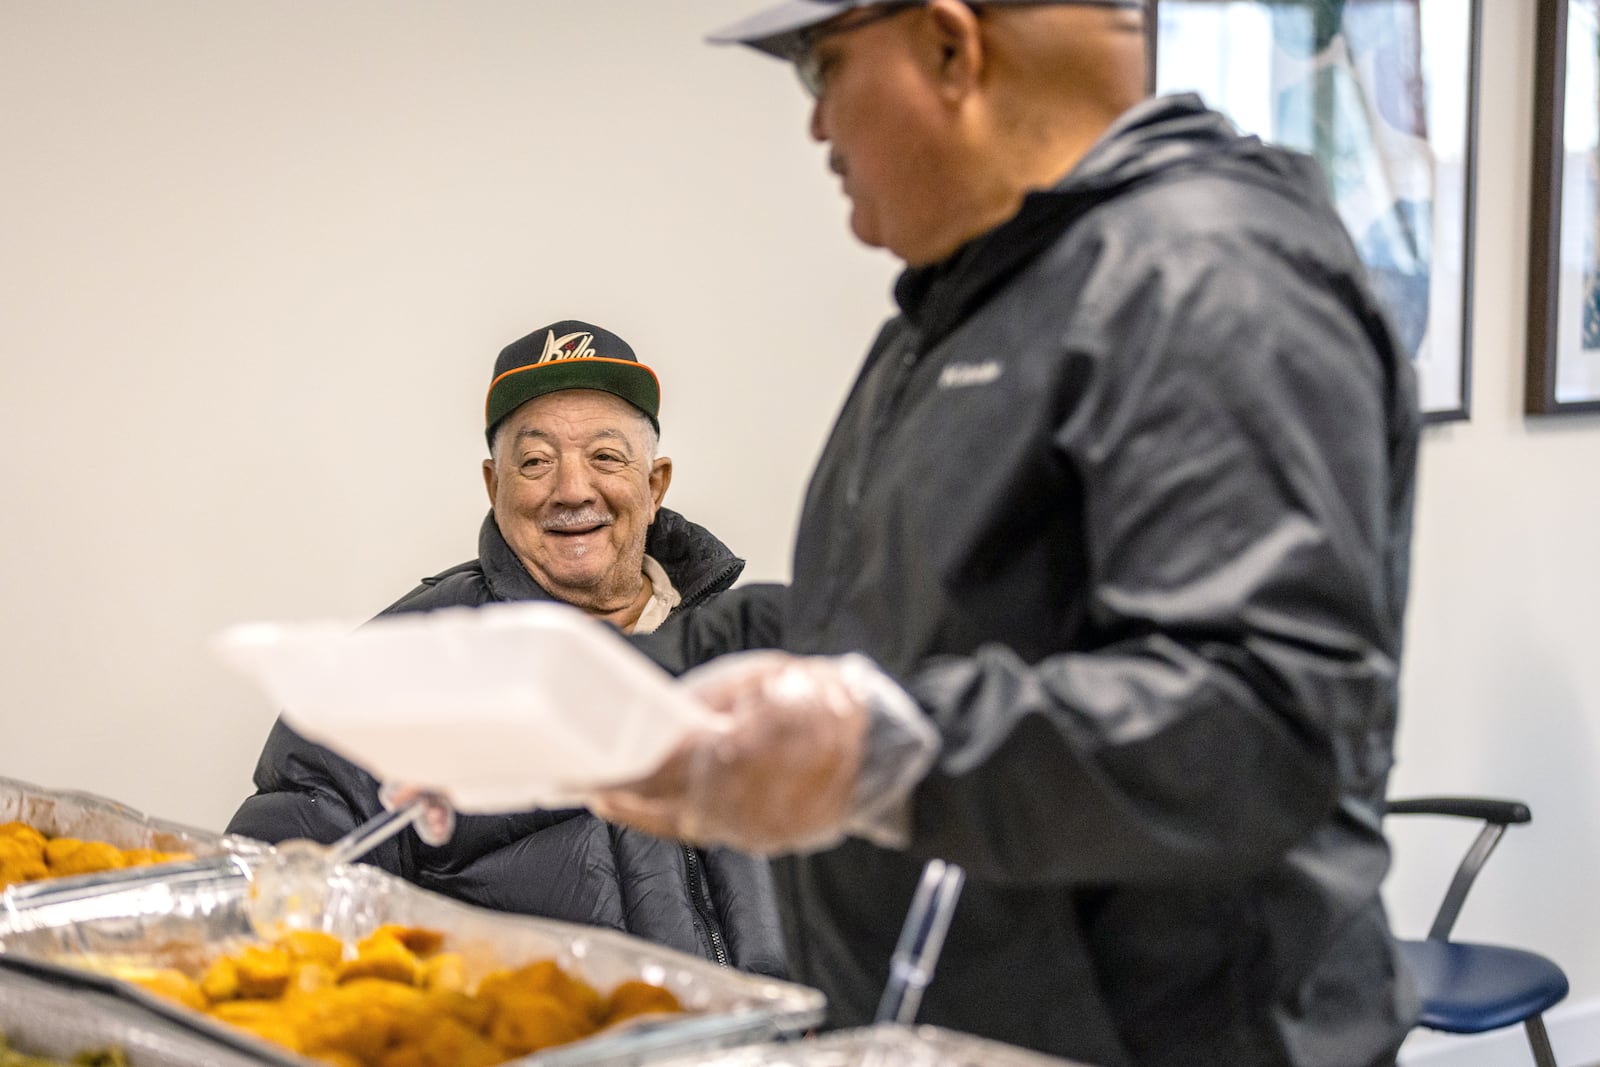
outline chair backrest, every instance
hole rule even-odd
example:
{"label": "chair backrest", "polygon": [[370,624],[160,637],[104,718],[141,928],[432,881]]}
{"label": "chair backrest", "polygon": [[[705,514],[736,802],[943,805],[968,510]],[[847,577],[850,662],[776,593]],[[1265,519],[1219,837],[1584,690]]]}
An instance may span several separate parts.
{"label": "chair backrest", "polygon": [[1485,824],[1458,867],[1429,931],[1428,938],[1434,940],[1448,940],[1470,888],[1509,825],[1531,822],[1531,812],[1527,805],[1517,801],[1471,797],[1422,797],[1388,801],[1385,812],[1390,815],[1430,815],[1481,820]]}
{"label": "chair backrest", "polygon": [[1569,982],[1561,968],[1546,957],[1521,949],[1451,940],[1452,931],[1470,888],[1508,826],[1530,822],[1532,812],[1522,802],[1482,797],[1427,797],[1388,801],[1387,815],[1429,815],[1480,820],[1484,824],[1457,869],[1425,940],[1397,940],[1400,954],[1417,985],[1422,1002],[1418,1025],[1450,1033],[1474,1034],[1522,1024],[1538,1067],[1557,1067],[1541,1014],[1567,996]]}

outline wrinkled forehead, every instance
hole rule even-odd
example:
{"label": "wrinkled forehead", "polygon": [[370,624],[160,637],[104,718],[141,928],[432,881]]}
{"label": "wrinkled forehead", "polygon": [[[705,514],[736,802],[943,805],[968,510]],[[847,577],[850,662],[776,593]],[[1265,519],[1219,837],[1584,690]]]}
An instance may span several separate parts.
{"label": "wrinkled forehead", "polygon": [[554,392],[530,399],[508,414],[496,429],[496,443],[515,437],[549,440],[553,443],[581,444],[608,439],[627,444],[634,452],[648,452],[656,436],[647,416],[632,404],[613,394],[599,390],[573,389]]}

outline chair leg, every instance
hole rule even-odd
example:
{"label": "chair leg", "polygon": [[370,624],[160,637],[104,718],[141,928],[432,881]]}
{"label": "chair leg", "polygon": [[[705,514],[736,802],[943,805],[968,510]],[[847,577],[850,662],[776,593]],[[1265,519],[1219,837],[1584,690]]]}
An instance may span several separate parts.
{"label": "chair leg", "polygon": [[1552,1048],[1541,1016],[1536,1015],[1525,1020],[1525,1028],[1533,1052],[1535,1063],[1540,1067],[1557,1067]]}

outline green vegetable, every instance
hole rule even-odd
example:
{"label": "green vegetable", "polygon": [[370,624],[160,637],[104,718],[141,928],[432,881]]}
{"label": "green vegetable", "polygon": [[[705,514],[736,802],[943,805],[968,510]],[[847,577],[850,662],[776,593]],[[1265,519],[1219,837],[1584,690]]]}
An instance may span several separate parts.
{"label": "green vegetable", "polygon": [[113,1049],[81,1053],[68,1064],[55,1060],[27,1055],[11,1048],[4,1034],[0,1032],[0,1067],[128,1067],[127,1057],[120,1049]]}

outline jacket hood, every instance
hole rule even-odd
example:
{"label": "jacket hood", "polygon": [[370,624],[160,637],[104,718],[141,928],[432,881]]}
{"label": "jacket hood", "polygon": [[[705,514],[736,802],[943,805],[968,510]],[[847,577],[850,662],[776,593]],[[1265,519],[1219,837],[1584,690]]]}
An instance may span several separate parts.
{"label": "jacket hood", "polygon": [[[692,607],[709,596],[728,588],[742,571],[745,563],[710,531],[663,506],[647,532],[645,551],[663,567],[681,597],[680,609]],[[504,538],[491,509],[480,528],[479,557],[487,585],[497,600],[510,601],[553,599],[550,594],[536,583]]]}
{"label": "jacket hood", "polygon": [[1119,188],[1201,160],[1213,165],[1231,161],[1242,174],[1254,172],[1254,180],[1291,189],[1309,181],[1321,184],[1320,172],[1309,157],[1261,142],[1256,136],[1241,134],[1226,117],[1206,107],[1196,94],[1180,94],[1149,99],[1128,110],[1112,124],[1079,163],[1053,188],[1034,195],[1044,197],[1095,189]]}
{"label": "jacket hood", "polygon": [[936,343],[1008,279],[1048,246],[1079,218],[1118,191],[1200,164],[1232,171],[1238,178],[1287,192],[1305,188],[1308,182],[1324,188],[1324,181],[1314,159],[1263,143],[1256,136],[1240,134],[1226,117],[1210,109],[1193,93],[1147,99],[1118,117],[1073,169],[1053,186],[1027,194],[1015,216],[963,246],[943,262],[904,270],[895,287],[895,298],[907,320],[921,333],[923,348]]}

